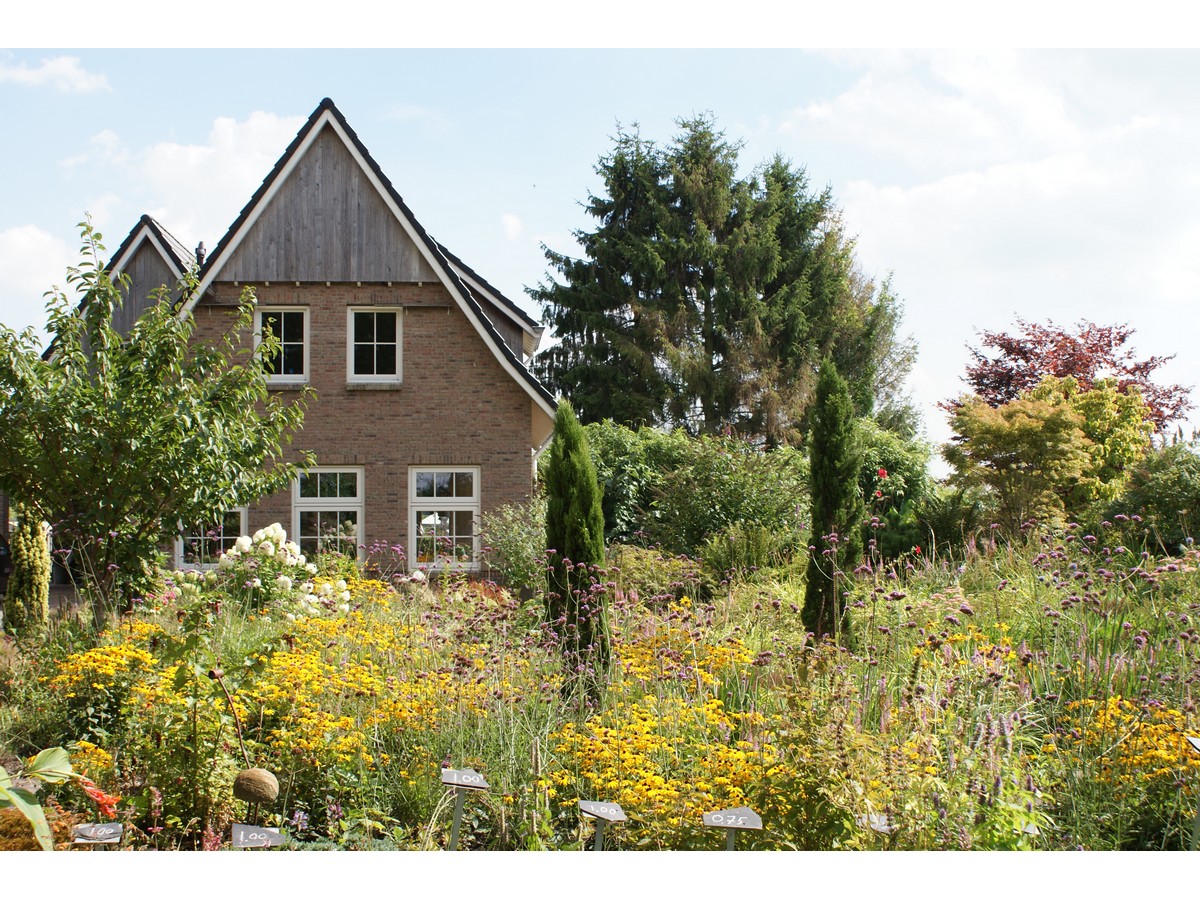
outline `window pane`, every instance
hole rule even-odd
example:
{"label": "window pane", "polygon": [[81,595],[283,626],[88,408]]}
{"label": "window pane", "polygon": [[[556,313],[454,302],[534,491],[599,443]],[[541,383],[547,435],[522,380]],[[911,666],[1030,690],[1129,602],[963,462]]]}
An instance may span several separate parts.
{"label": "window pane", "polygon": [[299,490],[299,496],[303,498],[314,498],[318,496],[317,487],[317,480],[313,475],[305,474],[300,475]]}
{"label": "window pane", "polygon": [[261,330],[265,333],[269,331],[277,338],[281,336],[280,332],[279,315],[276,313],[264,312],[261,317]]}
{"label": "window pane", "polygon": [[454,534],[456,538],[469,537],[473,537],[474,530],[473,525],[473,517],[474,513],[471,511],[458,511],[454,513]]}
{"label": "window pane", "polygon": [[374,374],[383,375],[392,375],[396,374],[396,350],[395,345],[381,344],[376,346],[375,361],[375,370]]}
{"label": "window pane", "polygon": [[319,515],[316,511],[308,510],[302,510],[299,514],[299,527],[301,536],[315,538],[319,533]]}
{"label": "window pane", "polygon": [[298,312],[287,312],[282,314],[283,324],[283,329],[282,340],[289,343],[302,343],[304,339],[303,321],[304,313]]}
{"label": "window pane", "polygon": [[354,498],[357,497],[357,473],[353,472],[342,472],[338,474],[339,484],[339,491],[338,496]]}
{"label": "window pane", "polygon": [[446,497],[453,496],[452,491],[452,487],[453,473],[446,473],[440,472],[435,474],[436,489],[435,490],[435,496],[442,497]]}
{"label": "window pane", "polygon": [[374,367],[375,363],[374,345],[368,344],[359,344],[354,347],[354,373],[360,375],[364,375],[377,374]]}
{"label": "window pane", "polygon": [[323,472],[318,474],[318,479],[319,485],[318,496],[324,498],[336,498],[338,495],[338,473],[334,472]]}
{"label": "window pane", "polygon": [[455,489],[454,496],[470,498],[474,496],[473,481],[473,472],[469,471],[455,472]]}
{"label": "window pane", "polygon": [[355,342],[364,343],[374,342],[375,338],[375,314],[370,312],[358,312],[354,314],[354,338]]}
{"label": "window pane", "polygon": [[415,477],[416,497],[430,497],[434,496],[433,486],[433,474],[429,472],[418,472]]}
{"label": "window pane", "polygon": [[376,335],[375,340],[379,343],[387,343],[392,344],[396,343],[396,313],[376,313],[375,327],[376,329]]}
{"label": "window pane", "polygon": [[301,342],[300,344],[285,344],[282,349],[283,365],[283,375],[304,375],[304,347]]}

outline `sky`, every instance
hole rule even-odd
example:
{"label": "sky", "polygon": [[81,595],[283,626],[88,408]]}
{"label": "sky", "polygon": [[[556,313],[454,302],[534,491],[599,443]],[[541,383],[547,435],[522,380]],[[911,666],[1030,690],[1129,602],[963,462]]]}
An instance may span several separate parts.
{"label": "sky", "polygon": [[[0,154],[0,323],[17,330],[44,325],[43,295],[78,257],[78,222],[88,213],[113,251],[143,213],[150,213],[186,245],[214,247],[305,120],[325,96],[333,99],[425,229],[536,318],[540,316],[524,290],[550,277],[542,246],[574,254],[573,230],[593,227],[581,204],[603,185],[593,169],[619,128],[640,127],[643,136],[667,144],[679,118],[709,111],[730,139],[742,141],[743,175],[778,152],[805,169],[813,189],[830,187],[867,276],[890,280],[905,309],[901,330],[920,346],[910,386],[930,441],[945,441],[950,432],[937,403],[965,390],[961,377],[979,330],[1009,330],[1018,318],[1070,326],[1082,320],[1132,325],[1139,355],[1177,356],[1160,370],[1160,380],[1200,386],[1200,356],[1191,348],[1200,329],[1200,52],[1191,50],[835,49],[603,49],[554,47],[555,32],[537,35],[547,46],[519,49],[469,47],[489,40],[478,24],[462,33],[464,48],[328,49],[157,49],[153,33],[142,47],[54,49],[35,28],[27,48],[0,49],[0,108],[7,119]],[[747,43],[745,29],[732,29],[728,43]]]}

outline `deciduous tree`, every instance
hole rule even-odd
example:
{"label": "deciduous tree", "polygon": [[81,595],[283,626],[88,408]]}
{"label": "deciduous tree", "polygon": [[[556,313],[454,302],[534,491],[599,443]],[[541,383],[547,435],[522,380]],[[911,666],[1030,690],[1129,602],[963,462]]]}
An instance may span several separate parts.
{"label": "deciduous tree", "polygon": [[256,349],[249,338],[255,301],[252,292],[244,292],[227,332],[212,344],[193,340],[194,320],[172,309],[165,286],[126,335],[113,327],[113,314],[123,297],[101,261],[101,236],[83,222],[81,263],[68,270],[67,284],[84,297],[78,308],[61,289],[47,293],[51,348],[45,355],[31,328],[19,334],[0,326],[0,488],[20,502],[31,519],[52,521],[58,546],[69,549],[99,618],[138,594],[158,546],[174,534],[179,524],[211,521],[220,513],[286,487],[297,474],[297,464],[283,461],[284,448],[301,425],[306,394],[289,403],[268,393],[262,355],[277,352],[278,342],[269,336]]}
{"label": "deciduous tree", "polygon": [[[1051,323],[1034,323],[1018,318],[1014,333],[981,331],[981,348],[968,348],[973,361],[968,365],[965,379],[979,398],[994,407],[1016,399],[1023,392],[1032,389],[1047,376],[1074,377],[1081,391],[1089,391],[1095,382],[1106,377],[1115,378],[1118,391],[1128,393],[1136,387],[1149,410],[1149,418],[1157,432],[1162,432],[1166,425],[1181,418],[1191,406],[1188,389],[1177,384],[1161,385],[1152,381],[1152,375],[1174,356],[1139,359],[1127,342],[1135,330],[1127,325],[1100,325],[1082,320],[1073,331]],[[956,400],[946,405],[952,410]]]}

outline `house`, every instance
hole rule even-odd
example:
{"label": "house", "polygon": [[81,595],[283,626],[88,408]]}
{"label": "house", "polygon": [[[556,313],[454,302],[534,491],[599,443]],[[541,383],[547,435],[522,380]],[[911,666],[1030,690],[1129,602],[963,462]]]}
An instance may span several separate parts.
{"label": "house", "polygon": [[252,286],[257,294],[256,333],[268,325],[282,343],[268,374],[271,391],[316,390],[295,446],[315,452],[317,465],[287,491],[226,515],[223,521],[187,529],[177,548],[178,564],[209,564],[240,535],[279,521],[307,555],[324,548],[402,547],[408,566],[446,563],[466,569],[478,568],[480,514],[529,496],[536,456],[551,438],[556,401],[526,367],[542,336],[542,326],[425,231],[336,106],[327,98],[317,107],[224,236],[206,256],[201,243],[194,257],[155,220],[145,215],[114,254],[109,268],[131,279],[124,316],[132,323],[157,285],[176,285],[193,263],[199,263],[197,287],[175,301],[196,319],[196,340],[221,335],[244,287]]}

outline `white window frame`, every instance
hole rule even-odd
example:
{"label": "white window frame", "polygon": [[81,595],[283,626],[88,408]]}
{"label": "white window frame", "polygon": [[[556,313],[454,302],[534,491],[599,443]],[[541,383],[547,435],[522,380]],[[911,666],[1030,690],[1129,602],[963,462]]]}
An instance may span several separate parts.
{"label": "white window frame", "polygon": [[[435,569],[449,568],[457,570],[476,571],[480,568],[479,560],[481,548],[479,524],[481,512],[481,467],[474,465],[440,466],[431,465],[409,466],[407,527],[409,549],[408,564],[410,569],[422,568]],[[459,561],[438,553],[433,562],[418,562],[418,547],[419,529],[416,520],[416,511],[431,507],[438,511],[471,511],[473,516],[472,552],[470,561]],[[454,473],[458,472],[472,472],[473,496],[469,498],[461,497],[417,497],[416,492],[417,476],[422,473]]]}
{"label": "white window frame", "polygon": [[[262,318],[264,314],[279,313],[301,313],[303,317],[303,375],[268,374],[267,379],[269,384],[306,384],[310,381],[311,369],[311,315],[308,306],[286,306],[264,306],[255,310],[254,319],[254,339],[256,351],[261,342],[262,334]],[[280,340],[282,335],[276,335]]]}
{"label": "white window frame", "polygon": [[[346,343],[346,371],[347,383],[370,384],[398,384],[403,382],[403,308],[391,306],[352,306],[347,308]],[[395,315],[396,329],[396,373],[391,375],[357,374],[354,370],[355,362],[354,358],[355,342],[354,319],[355,313],[391,313]]]}
{"label": "white window frame", "polygon": [[308,475],[314,477],[324,473],[355,473],[357,497],[300,497],[301,475],[292,482],[292,520],[291,539],[301,546],[303,551],[308,555],[308,549],[303,546],[300,525],[301,513],[307,511],[327,512],[354,511],[356,515],[356,557],[361,561],[364,555],[365,537],[365,468],[361,466],[314,466],[308,470]]}
{"label": "white window frame", "polygon": [[[204,563],[186,562],[184,558],[184,540],[188,526],[179,523],[179,531],[174,542],[174,552],[176,569],[181,570],[191,569],[200,570],[207,570],[217,568],[218,562]],[[236,538],[248,534],[248,507],[240,506],[229,510],[227,514],[236,512],[239,516],[239,525],[237,534],[232,536]],[[222,534],[222,539],[228,537]]]}

